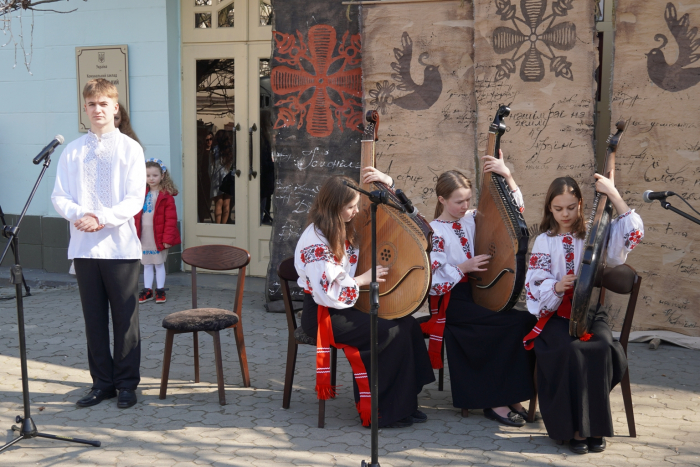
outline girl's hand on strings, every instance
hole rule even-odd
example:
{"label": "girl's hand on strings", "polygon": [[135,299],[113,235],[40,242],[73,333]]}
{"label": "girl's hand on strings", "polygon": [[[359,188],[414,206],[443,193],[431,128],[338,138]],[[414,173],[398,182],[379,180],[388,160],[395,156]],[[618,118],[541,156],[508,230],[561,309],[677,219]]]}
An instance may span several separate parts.
{"label": "girl's hand on strings", "polygon": [[487,271],[486,267],[491,258],[491,255],[479,255],[465,261],[457,266],[464,274],[471,272],[480,272]]}
{"label": "girl's hand on strings", "polygon": [[393,182],[392,178],[380,171],[373,167],[366,167],[361,170],[361,175],[362,183],[366,184],[374,182],[380,182],[386,184],[387,186],[391,186]]}
{"label": "girl's hand on strings", "polygon": [[563,277],[561,281],[557,282],[555,285],[555,291],[559,294],[565,293],[568,290],[572,288],[576,279],[576,275],[570,274]]}
{"label": "girl's hand on strings", "polygon": [[513,191],[517,190],[517,185],[514,180],[511,171],[505,164],[505,163],[502,151],[499,148],[499,159],[489,155],[486,155],[481,158],[483,162],[483,169],[485,173],[490,172],[498,174],[505,178],[509,186]]}
{"label": "girl's hand on strings", "polygon": [[[372,270],[371,268],[359,276],[355,276],[355,281],[358,286],[363,286],[371,284],[371,278]],[[379,283],[387,282],[385,281],[387,280],[381,277],[388,275],[389,270],[390,269],[382,265],[377,265],[376,275],[378,284]]]}

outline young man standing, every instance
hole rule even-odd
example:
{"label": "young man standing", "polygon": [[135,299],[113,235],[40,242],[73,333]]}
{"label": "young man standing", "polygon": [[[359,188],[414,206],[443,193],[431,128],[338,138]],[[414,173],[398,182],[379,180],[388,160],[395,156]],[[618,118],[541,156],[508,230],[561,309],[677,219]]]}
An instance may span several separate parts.
{"label": "young man standing", "polygon": [[[73,259],[79,288],[86,330],[89,369],[93,380],[92,390],[76,403],[80,408],[99,404],[102,400],[115,397],[119,391],[118,408],[132,407],[137,401],[135,390],[140,380],[140,339],[138,305],[139,262],[142,252],[133,217],[142,208],[146,179],[144,156],[141,146],[114,127],[114,118],[118,110],[118,91],[112,83],[103,79],[88,81],[83,91],[85,109],[91,122],[91,128],[88,134],[68,144],[60,157],[52,200],[55,210],[71,223],[68,258]],[[114,352],[110,353],[109,316],[110,307],[114,337]]]}

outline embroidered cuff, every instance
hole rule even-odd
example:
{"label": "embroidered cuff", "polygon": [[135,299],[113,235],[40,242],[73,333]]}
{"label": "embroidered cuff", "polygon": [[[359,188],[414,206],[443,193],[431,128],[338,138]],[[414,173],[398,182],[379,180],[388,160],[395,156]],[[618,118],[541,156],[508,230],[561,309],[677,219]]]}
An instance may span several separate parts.
{"label": "embroidered cuff", "polygon": [[624,213],[619,215],[617,219],[619,220],[623,218],[628,216],[629,215],[633,212],[633,209],[629,209],[628,211]]}
{"label": "embroidered cuff", "polygon": [[552,287],[552,291],[556,296],[560,298],[564,296],[565,292],[559,293],[556,290],[556,281]]}

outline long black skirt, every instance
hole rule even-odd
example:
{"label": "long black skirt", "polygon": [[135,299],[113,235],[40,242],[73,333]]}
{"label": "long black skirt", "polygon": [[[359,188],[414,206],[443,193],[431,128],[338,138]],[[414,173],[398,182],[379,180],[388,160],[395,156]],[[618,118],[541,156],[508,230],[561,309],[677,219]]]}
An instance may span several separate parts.
{"label": "long black skirt", "polygon": [[[389,425],[414,413],[418,409],[417,396],[425,385],[435,381],[435,376],[429,358],[420,326],[411,315],[397,320],[378,319],[378,364],[379,375],[378,388],[379,394],[378,407],[380,428]],[[329,309],[335,342],[349,345],[358,348],[368,375],[371,375],[370,332],[370,316],[354,308],[344,309]],[[317,326],[317,305],[310,295],[305,295],[301,324],[306,335],[316,336]],[[356,404],[360,400],[358,386],[353,376],[354,397]]]}
{"label": "long black skirt", "polygon": [[627,359],[621,344],[613,340],[610,328],[607,323],[607,312],[599,309],[591,326],[590,333],[594,335],[587,343],[569,335],[569,320],[555,315],[548,321],[539,337],[534,340],[534,349],[537,359],[537,382],[541,413],[547,430],[550,437],[557,440],[573,439],[575,430],[583,437],[598,436],[613,436],[613,430],[609,396],[611,391],[621,380],[627,369]]}
{"label": "long black skirt", "polygon": [[475,304],[472,299],[471,286],[467,283],[458,283],[452,290],[451,297],[446,312],[446,323],[443,340],[446,350],[450,373],[453,406],[464,409],[478,409],[500,407],[528,400],[532,397],[534,390],[534,360],[532,354],[523,348],[523,337],[532,329],[537,319],[527,311],[512,309],[506,312],[494,312]]}

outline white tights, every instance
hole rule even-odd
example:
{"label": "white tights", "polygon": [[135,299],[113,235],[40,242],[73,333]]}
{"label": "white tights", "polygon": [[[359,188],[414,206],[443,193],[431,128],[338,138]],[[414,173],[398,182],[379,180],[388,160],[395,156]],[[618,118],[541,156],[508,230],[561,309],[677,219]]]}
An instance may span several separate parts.
{"label": "white tights", "polygon": [[144,264],[144,288],[152,288],[154,275],[154,265],[155,267],[155,271],[157,288],[160,289],[164,288],[165,278],[166,276],[165,263],[153,265],[154,264]]}

